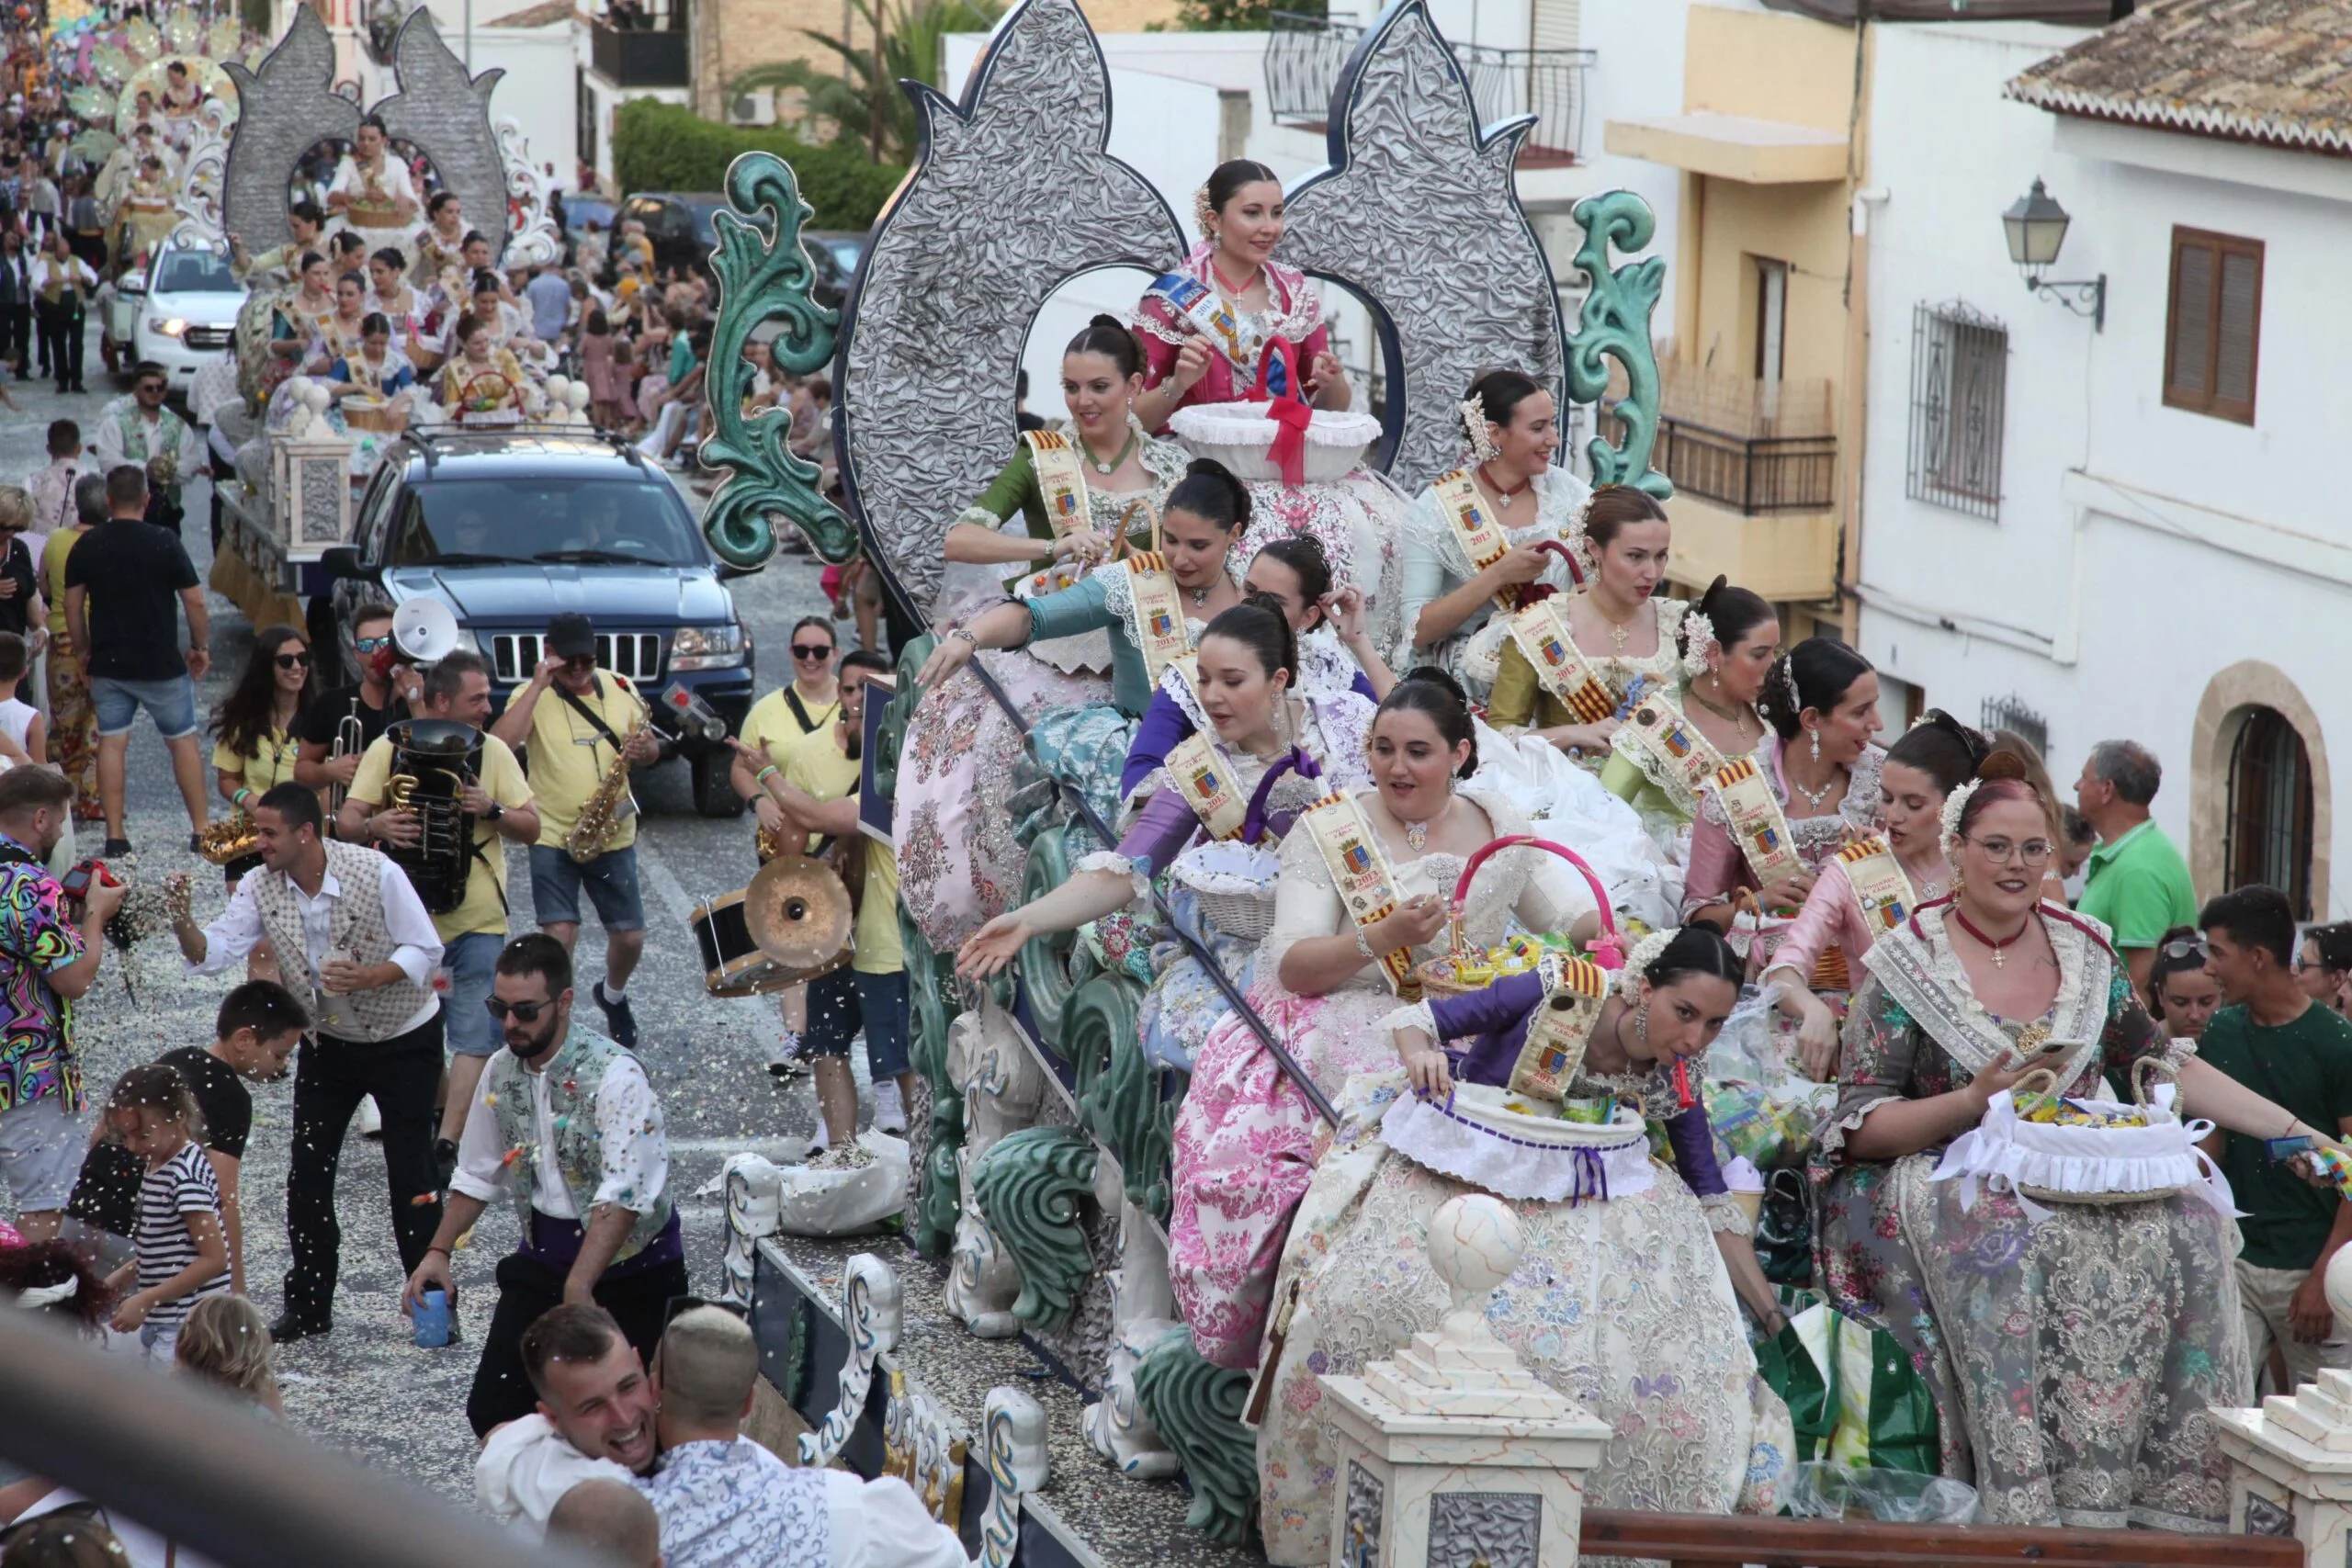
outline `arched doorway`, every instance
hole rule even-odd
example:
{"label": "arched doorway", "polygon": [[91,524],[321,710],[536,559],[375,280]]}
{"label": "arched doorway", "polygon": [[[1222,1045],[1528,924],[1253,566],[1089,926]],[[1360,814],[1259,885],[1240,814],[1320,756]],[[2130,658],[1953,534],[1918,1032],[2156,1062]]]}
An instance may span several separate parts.
{"label": "arched doorway", "polygon": [[2260,705],[2247,710],[2234,743],[2229,769],[2224,856],[2229,887],[2261,882],[2286,890],[2299,919],[2312,919],[2310,868],[2312,850],[2312,786],[2311,763],[2301,738],[2291,722],[2276,709]]}

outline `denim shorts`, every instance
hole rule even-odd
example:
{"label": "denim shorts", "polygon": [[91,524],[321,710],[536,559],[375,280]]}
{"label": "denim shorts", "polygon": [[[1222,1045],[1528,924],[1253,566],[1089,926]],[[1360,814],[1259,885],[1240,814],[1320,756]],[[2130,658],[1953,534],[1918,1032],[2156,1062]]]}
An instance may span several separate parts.
{"label": "denim shorts", "polygon": [[62,1094],[53,1093],[0,1112],[0,1170],[20,1213],[63,1210],[77,1178],[88,1141],[88,1129],[73,1114]]}
{"label": "denim shorts", "polygon": [[194,684],[188,675],[144,682],[96,676],[88,682],[99,736],[107,737],[127,733],[132,727],[139,709],[144,708],[164,739],[174,740],[194,734],[198,727]]}
{"label": "denim shorts", "polygon": [[905,972],[865,973],[843,967],[808,984],[808,1022],[803,1049],[808,1057],[846,1056],[852,1040],[864,1029],[870,1076],[876,1083],[909,1071],[908,1022],[909,991]]}
{"label": "denim shorts", "polygon": [[580,923],[579,894],[584,884],[601,923],[608,932],[643,930],[645,922],[634,845],[608,852],[582,866],[560,845],[535,844],[528,852],[535,914],[539,926]]}
{"label": "denim shorts", "polygon": [[492,993],[496,962],[507,938],[500,934],[477,931],[458,935],[445,943],[443,964],[449,985],[443,998],[446,1043],[451,1055],[483,1057],[493,1055],[503,1043],[503,1033],[484,1005]]}

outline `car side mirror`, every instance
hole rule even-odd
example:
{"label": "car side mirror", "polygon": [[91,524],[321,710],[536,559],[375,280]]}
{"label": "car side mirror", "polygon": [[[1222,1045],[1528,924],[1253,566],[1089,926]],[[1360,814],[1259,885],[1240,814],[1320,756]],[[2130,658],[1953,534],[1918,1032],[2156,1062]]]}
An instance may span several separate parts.
{"label": "car side mirror", "polygon": [[365,565],[356,547],[345,546],[329,547],[321,556],[321,566],[330,579],[374,582],[379,575]]}

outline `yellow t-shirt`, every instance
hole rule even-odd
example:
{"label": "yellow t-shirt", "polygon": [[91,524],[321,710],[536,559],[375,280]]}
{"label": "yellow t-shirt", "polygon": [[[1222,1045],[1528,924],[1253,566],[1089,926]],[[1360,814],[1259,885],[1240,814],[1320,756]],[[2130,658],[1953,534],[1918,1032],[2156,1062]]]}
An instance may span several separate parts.
{"label": "yellow t-shirt", "polygon": [[740,735],[746,745],[765,750],[771,761],[781,767],[786,747],[806,734],[827,728],[839,715],[839,699],[822,705],[809,705],[805,697],[801,700],[816,728],[812,730],[804,730],[786,697],[790,686],[786,684],[759,701],[748,712]]}
{"label": "yellow t-shirt", "polygon": [[[560,690],[552,685],[537,698],[527,740],[528,779],[541,816],[540,845],[561,848],[567,841],[582,810],[615,759],[614,750],[592,724],[566,702]],[[608,671],[597,670],[595,694],[580,699],[618,739],[626,740],[647,710],[625,681]],[[637,823],[634,810],[618,818],[608,851],[633,845]]]}
{"label": "yellow t-shirt", "polygon": [[[509,928],[505,897],[507,867],[504,845],[494,826],[478,817],[474,822],[474,840],[490,874],[469,875],[464,898],[455,910],[432,917],[436,930],[445,942],[475,931],[504,936]],[[479,784],[501,807],[511,809],[531,804],[533,793],[513,751],[498,738],[483,734]],[[348,791],[348,797],[379,808],[385,801],[394,747],[390,737],[380,737],[367,749]]]}
{"label": "yellow t-shirt", "polygon": [[248,810],[270,787],[293,779],[300,743],[282,729],[271,728],[252,755],[242,755],[231,750],[225,740],[216,743],[211,763],[217,771],[241,776],[243,787],[251,792],[243,807]]}
{"label": "yellow t-shirt", "polygon": [[[894,973],[904,968],[904,954],[898,917],[898,873],[892,850],[861,833],[867,853],[865,878],[854,932],[854,969],[873,974]],[[835,741],[831,725],[786,744],[779,763],[784,780],[822,803],[857,795],[862,764],[848,758]],[[820,840],[812,836],[810,848]]]}

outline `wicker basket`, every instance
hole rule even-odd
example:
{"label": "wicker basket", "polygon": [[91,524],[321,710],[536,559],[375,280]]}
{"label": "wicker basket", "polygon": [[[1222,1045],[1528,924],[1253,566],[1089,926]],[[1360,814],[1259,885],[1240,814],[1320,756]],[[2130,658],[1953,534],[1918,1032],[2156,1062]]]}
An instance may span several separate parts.
{"label": "wicker basket", "polygon": [[341,406],[346,425],[350,430],[396,435],[407,427],[406,409],[383,400],[360,396],[345,398]]}
{"label": "wicker basket", "polygon": [[1487,860],[1503,849],[1525,846],[1545,851],[1568,862],[1590,886],[1601,918],[1602,934],[1593,949],[1593,962],[1605,970],[1622,967],[1623,958],[1608,891],[1589,866],[1578,854],[1558,842],[1522,833],[1492,840],[1471,856],[1463,870],[1451,900],[1449,954],[1419,964],[1416,972],[1425,994],[1434,999],[1463,996],[1485,987],[1487,981],[1466,983],[1456,977],[1462,964],[1475,956],[1466,946],[1462,927],[1462,915],[1475,874]]}
{"label": "wicker basket", "polygon": [[2038,1203],[2109,1205],[2155,1201],[2196,1190],[2203,1180],[2195,1145],[2211,1124],[2182,1122],[2170,1100],[2154,1091],[2148,1075],[2160,1065],[2153,1057],[2134,1065],[2132,1104],[2081,1098],[2086,1108],[2115,1111],[2137,1111],[2145,1124],[2105,1127],[2028,1122],[2021,1108],[2059,1090],[2055,1071],[2039,1068],[1994,1099],[1980,1126],[1954,1141],[1937,1168],[1933,1179],[1955,1178],[2006,1179],[2020,1198]]}
{"label": "wicker basket", "polygon": [[[1230,402],[1197,405],[1177,411],[1169,422],[1181,441],[1194,456],[1216,459],[1244,481],[1280,481],[1281,472],[1270,451],[1281,427],[1267,414],[1265,403]],[[1336,481],[1359,465],[1370,445],[1381,435],[1380,421],[1366,414],[1316,411],[1305,435],[1304,479],[1309,483]]]}
{"label": "wicker basket", "polygon": [[1271,764],[1254,789],[1238,840],[1212,840],[1185,851],[1169,868],[1172,880],[1194,892],[1205,914],[1222,933],[1249,942],[1260,942],[1272,930],[1280,855],[1264,844],[1269,800],[1275,783],[1288,772],[1308,780],[1320,778],[1320,767],[1303,749],[1295,746]]}

